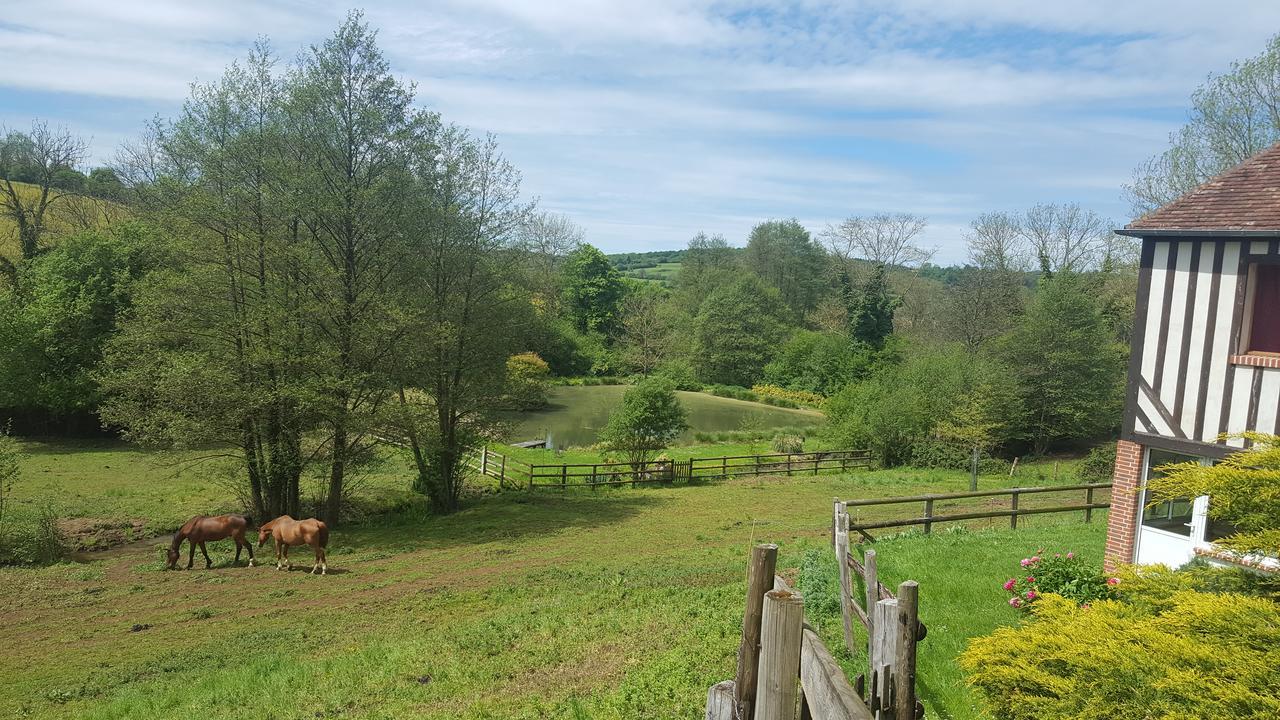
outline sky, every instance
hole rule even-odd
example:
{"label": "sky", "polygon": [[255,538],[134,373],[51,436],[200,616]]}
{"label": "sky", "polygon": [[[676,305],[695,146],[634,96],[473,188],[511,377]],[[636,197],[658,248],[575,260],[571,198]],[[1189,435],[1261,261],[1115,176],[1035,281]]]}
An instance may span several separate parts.
{"label": "sky", "polygon": [[[849,215],[908,211],[930,219],[922,243],[938,249],[937,263],[964,261],[964,230],[975,215],[992,210],[1019,210],[1041,202],[1077,202],[1123,224],[1130,214],[1121,189],[1139,163],[1165,148],[1169,133],[1185,121],[1190,94],[1206,77],[1259,52],[1280,27],[1280,2],[1235,0],[878,0],[814,1],[399,0],[361,5],[396,74],[416,84],[419,104],[479,133],[493,133],[523,176],[523,191],[544,209],[565,214],[584,228],[588,241],[609,252],[675,249],[701,230],[743,245],[755,222],[794,217],[816,234]],[[152,117],[174,117],[193,82],[212,81],[263,36],[287,60],[329,35],[353,6],[320,0],[150,0],[0,0],[0,46],[7,70],[0,75],[0,123],[20,130],[39,117],[91,138],[94,165],[104,163]]]}

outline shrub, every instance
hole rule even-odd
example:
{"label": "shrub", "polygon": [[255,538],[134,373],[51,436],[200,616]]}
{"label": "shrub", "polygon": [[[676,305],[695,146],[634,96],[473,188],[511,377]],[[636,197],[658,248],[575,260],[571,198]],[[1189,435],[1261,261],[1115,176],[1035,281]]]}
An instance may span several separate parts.
{"label": "shrub", "polygon": [[1215,566],[1200,557],[1175,570],[1163,565],[1139,566],[1124,566],[1117,571],[1119,582],[1115,587],[1117,596],[1132,604],[1151,604],[1159,606],[1166,602],[1177,592],[1187,590],[1212,593],[1232,593],[1267,598],[1280,601],[1280,575],[1260,573],[1241,568]]}
{"label": "shrub", "polygon": [[1041,598],[1051,594],[1063,597],[1081,605],[1089,604],[1111,596],[1116,579],[1105,577],[1100,567],[1084,560],[1071,552],[1057,553],[1049,557],[1042,548],[1036,554],[1021,560],[1021,574],[1005,581],[1003,588],[1012,594],[1008,604],[1016,608],[1029,608]]}
{"label": "shrub", "polygon": [[771,399],[788,402],[793,406],[807,406],[820,408],[825,401],[825,397],[816,393],[798,390],[793,390],[769,384],[756,384],[750,390],[767,403]]}
{"label": "shrub", "polygon": [[610,416],[599,437],[609,450],[620,453],[638,470],[655,453],[668,445],[687,428],[686,413],[671,385],[659,378],[651,378],[627,389],[619,406]]}
{"label": "shrub", "polygon": [[988,636],[972,639],[958,660],[994,717],[1004,720],[1060,719],[1073,720],[1172,718],[1239,718],[1261,720],[1280,716],[1280,663],[1275,662],[1274,649],[1280,646],[1280,605],[1265,599],[1237,595],[1177,591],[1160,610],[1107,599],[1085,607],[1051,594],[1033,606],[1033,618],[1017,627],[1003,628]]}
{"label": "shrub", "polygon": [[[910,458],[908,462],[912,467],[923,468],[961,470],[966,471],[970,470],[971,448],[954,443],[931,438],[916,442],[912,445]],[[1003,459],[983,454],[979,460],[979,473],[988,475],[1009,473],[1010,463]]]}
{"label": "shrub", "polygon": [[1116,454],[1116,442],[1110,442],[1092,448],[1086,457],[1078,466],[1077,473],[1080,480],[1087,483],[1106,482],[1111,480],[1114,471]]}
{"label": "shrub", "polygon": [[772,444],[774,452],[779,453],[803,453],[805,438],[799,435],[785,434],[779,434],[774,437]]}
{"label": "shrub", "polygon": [[669,382],[676,390],[687,391],[702,391],[702,385],[697,379],[692,363],[683,359],[677,359],[666,362],[658,368],[654,375],[662,378]]}
{"label": "shrub", "polygon": [[27,522],[11,522],[0,533],[0,565],[43,565],[55,563],[65,557],[67,550],[64,540],[57,526],[57,515],[51,507],[46,506]]}
{"label": "shrub", "polygon": [[550,384],[550,370],[548,364],[534,352],[526,352],[509,357],[506,364],[506,399],[509,406],[521,410],[545,407],[548,401],[547,395]]}

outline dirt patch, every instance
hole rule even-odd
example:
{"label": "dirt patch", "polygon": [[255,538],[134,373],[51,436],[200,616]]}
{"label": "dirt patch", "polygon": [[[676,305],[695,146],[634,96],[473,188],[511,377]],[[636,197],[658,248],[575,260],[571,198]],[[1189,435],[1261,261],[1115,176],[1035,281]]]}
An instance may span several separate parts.
{"label": "dirt patch", "polygon": [[148,536],[145,519],[123,520],[85,517],[61,519],[57,521],[58,530],[70,548],[75,551],[98,551],[138,541]]}

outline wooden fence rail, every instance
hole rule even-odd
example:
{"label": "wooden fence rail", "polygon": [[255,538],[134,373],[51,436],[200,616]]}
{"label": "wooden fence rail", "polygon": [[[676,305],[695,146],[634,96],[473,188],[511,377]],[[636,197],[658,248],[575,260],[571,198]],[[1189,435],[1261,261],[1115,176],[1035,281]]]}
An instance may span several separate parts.
{"label": "wooden fence rail", "polygon": [[870,468],[870,452],[862,450],[845,450],[690,458],[683,460],[658,460],[635,464],[625,462],[560,464],[533,464],[528,466],[528,487],[558,489],[661,482],[667,483],[679,480],[706,480],[755,475],[775,475],[818,474],[826,472],[846,472],[852,469]]}
{"label": "wooden fence rail", "polygon": [[[994,490],[841,501],[836,500],[837,507],[833,518],[851,508],[922,503],[923,515],[913,518],[849,522],[849,531],[859,533],[866,541],[874,541],[867,530],[921,525],[928,534],[936,523],[978,519],[1009,517],[1011,528],[1016,529],[1019,516],[1071,512],[1082,512],[1084,521],[1091,522],[1094,510],[1110,508],[1110,502],[1097,502],[1095,496],[1096,490],[1110,490],[1111,483],[1095,483],[1064,486],[1013,488]],[[935,515],[935,502],[986,497],[1010,497],[1009,509],[989,510]],[[1051,493],[1063,493],[1084,491],[1084,503],[1043,507],[1020,506],[1019,499],[1024,496]]]}

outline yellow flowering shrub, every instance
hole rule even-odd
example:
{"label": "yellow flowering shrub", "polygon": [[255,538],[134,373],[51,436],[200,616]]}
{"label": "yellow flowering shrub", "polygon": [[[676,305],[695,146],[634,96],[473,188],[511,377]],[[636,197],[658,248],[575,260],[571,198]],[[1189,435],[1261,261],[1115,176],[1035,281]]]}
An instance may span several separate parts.
{"label": "yellow flowering shrub", "polygon": [[826,398],[819,394],[807,391],[793,390],[770,384],[756,384],[750,390],[761,398],[775,398],[781,400],[789,401],[798,405],[821,408]]}
{"label": "yellow flowering shrub", "polygon": [[1280,605],[1260,597],[1175,590],[1155,604],[1137,604],[1105,599],[1083,608],[1059,595],[1045,595],[1033,607],[1033,620],[972,640],[958,660],[994,717],[1004,720],[1136,720],[1212,718],[1271,720],[1280,716]]}

